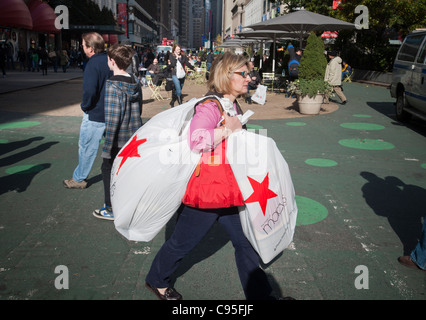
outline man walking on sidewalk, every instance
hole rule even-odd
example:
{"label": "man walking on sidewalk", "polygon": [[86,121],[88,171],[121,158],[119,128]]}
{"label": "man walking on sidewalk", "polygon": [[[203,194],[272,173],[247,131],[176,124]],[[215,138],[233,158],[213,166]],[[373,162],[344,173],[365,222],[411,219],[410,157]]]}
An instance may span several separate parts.
{"label": "man walking on sidewalk", "polygon": [[83,95],[81,107],[84,113],[80,130],[79,145],[79,161],[71,179],[62,181],[66,188],[83,189],[87,187],[87,181],[86,181],[98,152],[99,145],[105,130],[104,101],[106,81],[112,74],[108,66],[107,55],[104,47],[105,43],[101,35],[95,32],[83,34],[82,39],[83,49],[89,60],[86,66],[83,77]]}
{"label": "man walking on sidewalk", "polygon": [[[347,100],[341,88],[342,60],[340,57],[338,57],[335,51],[329,51],[328,54],[330,60],[326,68],[324,81],[328,82],[332,86],[334,91],[341,100],[341,104],[344,105],[346,104]],[[328,103],[328,99],[327,97],[325,102]]]}

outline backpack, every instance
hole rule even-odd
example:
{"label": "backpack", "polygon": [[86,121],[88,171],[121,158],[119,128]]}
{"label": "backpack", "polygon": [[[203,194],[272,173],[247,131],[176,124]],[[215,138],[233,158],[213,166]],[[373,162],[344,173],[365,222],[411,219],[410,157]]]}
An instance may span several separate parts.
{"label": "backpack", "polygon": [[288,65],[289,71],[289,75],[293,77],[297,77],[299,72],[299,66],[300,62],[297,60],[291,60]]}

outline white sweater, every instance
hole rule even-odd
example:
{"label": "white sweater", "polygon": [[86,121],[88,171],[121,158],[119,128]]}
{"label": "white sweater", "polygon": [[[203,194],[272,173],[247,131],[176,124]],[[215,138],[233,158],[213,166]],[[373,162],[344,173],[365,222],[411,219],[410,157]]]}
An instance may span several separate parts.
{"label": "white sweater", "polygon": [[334,57],[334,58],[330,60],[326,68],[325,76],[324,80],[333,86],[340,86],[341,84],[342,70],[342,59],[339,57]]}

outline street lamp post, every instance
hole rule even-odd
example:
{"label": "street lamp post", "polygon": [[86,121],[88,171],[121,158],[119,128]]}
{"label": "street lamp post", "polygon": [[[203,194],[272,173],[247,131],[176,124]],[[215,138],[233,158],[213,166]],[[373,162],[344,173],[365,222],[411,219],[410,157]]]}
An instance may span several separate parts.
{"label": "street lamp post", "polygon": [[126,0],[126,29],[127,39],[129,39],[129,0]]}

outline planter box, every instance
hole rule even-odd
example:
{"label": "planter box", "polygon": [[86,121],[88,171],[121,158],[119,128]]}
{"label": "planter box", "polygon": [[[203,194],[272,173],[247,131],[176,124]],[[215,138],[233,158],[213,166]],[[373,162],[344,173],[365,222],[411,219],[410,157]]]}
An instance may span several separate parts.
{"label": "planter box", "polygon": [[299,96],[297,98],[297,103],[299,108],[299,112],[302,114],[314,115],[319,114],[324,97],[323,94],[317,94],[317,95],[311,98],[307,95],[303,97]]}

